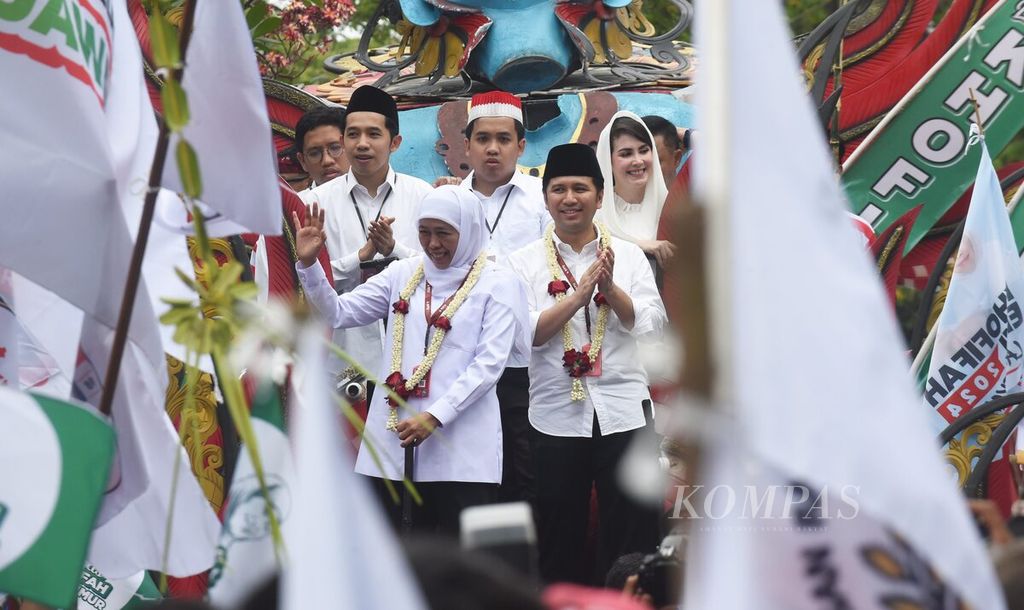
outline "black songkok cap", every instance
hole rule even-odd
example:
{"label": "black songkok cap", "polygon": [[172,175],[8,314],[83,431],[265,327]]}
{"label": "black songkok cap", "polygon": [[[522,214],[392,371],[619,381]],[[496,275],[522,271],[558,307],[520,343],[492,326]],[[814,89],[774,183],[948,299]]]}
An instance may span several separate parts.
{"label": "black songkok cap", "polygon": [[588,145],[576,143],[570,143],[554,147],[549,151],[542,180],[544,190],[552,179],[563,176],[588,176],[593,178],[595,186],[600,190],[604,188],[604,178],[594,150]]}
{"label": "black songkok cap", "polygon": [[396,136],[399,119],[395,100],[385,91],[370,85],[364,85],[355,89],[346,108],[346,113],[359,112],[373,112],[393,120],[396,127]]}

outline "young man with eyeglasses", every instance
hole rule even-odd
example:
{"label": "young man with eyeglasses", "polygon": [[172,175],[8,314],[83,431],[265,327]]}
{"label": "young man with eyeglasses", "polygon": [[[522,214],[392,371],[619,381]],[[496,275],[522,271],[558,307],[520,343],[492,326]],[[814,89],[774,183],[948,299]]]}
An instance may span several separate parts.
{"label": "young man with eyeglasses", "polygon": [[299,151],[296,156],[300,164],[310,177],[311,182],[309,188],[323,185],[347,172],[349,168],[348,160],[344,155],[342,132],[344,128],[344,112],[341,108],[321,107],[305,113],[296,124],[295,141]]}

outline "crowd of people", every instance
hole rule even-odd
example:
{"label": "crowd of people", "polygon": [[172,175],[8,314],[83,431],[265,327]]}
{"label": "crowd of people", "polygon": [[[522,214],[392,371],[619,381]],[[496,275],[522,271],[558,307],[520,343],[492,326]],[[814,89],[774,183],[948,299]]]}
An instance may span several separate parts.
{"label": "crowd of people", "polygon": [[[309,207],[304,219],[294,214],[296,269],[305,297],[334,332],[335,342],[367,367],[381,383],[369,385],[367,427],[354,469],[369,479],[398,532],[403,514],[383,483],[409,477],[423,498],[411,517],[413,532],[458,536],[460,513],[470,507],[498,502],[528,502],[536,520],[541,580],[602,585],[610,566],[622,555],[654,552],[664,533],[661,509],[625,493],[618,479],[623,455],[638,437],[655,434],[649,377],[641,363],[640,342],[667,334],[667,318],[656,280],[675,252],[674,244],[658,237],[662,209],[683,150],[675,127],[658,117],[643,118],[619,111],[602,133],[597,148],[571,142],[550,149],[541,179],[517,170],[527,142],[520,99],[501,91],[472,97],[464,137],[471,171],[464,179],[442,178],[434,185],[393,169],[389,158],[402,144],[396,102],[382,90],[367,85],[356,89],[346,110],[319,109],[304,116],[296,128],[298,159],[313,183],[299,194]],[[333,286],[316,258],[324,247],[329,255]],[[647,444],[646,460],[658,468],[657,442]]]}

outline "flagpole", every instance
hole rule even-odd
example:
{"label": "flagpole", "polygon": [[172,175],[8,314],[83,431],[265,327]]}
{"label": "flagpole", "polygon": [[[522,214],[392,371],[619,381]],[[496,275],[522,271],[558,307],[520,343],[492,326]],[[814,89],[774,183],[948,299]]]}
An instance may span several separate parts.
{"label": "flagpole", "polygon": [[[105,415],[109,415],[118,379],[121,362],[126,343],[142,268],[143,259],[155,210],[156,199],[160,189],[170,138],[170,129],[162,117],[158,116],[159,134],[152,164],[138,232],[133,250],[121,303],[120,310],[102,390],[99,411]],[[179,45],[182,65],[172,71],[174,78],[180,82],[187,50],[191,37],[197,0],[186,0]]]}

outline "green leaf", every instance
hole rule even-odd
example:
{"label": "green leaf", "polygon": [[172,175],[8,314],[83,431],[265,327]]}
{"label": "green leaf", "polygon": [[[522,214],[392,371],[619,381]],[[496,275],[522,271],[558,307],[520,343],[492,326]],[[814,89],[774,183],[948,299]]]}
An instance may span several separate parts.
{"label": "green leaf", "polygon": [[323,7],[323,0],[306,0],[306,3],[309,4],[319,7]]}
{"label": "green leaf", "polygon": [[190,113],[186,94],[180,84],[173,77],[168,77],[165,81],[164,86],[161,91],[161,97],[165,121],[172,132],[179,132],[190,121]]}
{"label": "green leaf", "polygon": [[194,150],[186,140],[180,139],[176,147],[176,158],[183,187],[187,196],[196,200],[201,195],[202,189],[201,177],[197,157]]}
{"label": "green leaf", "polygon": [[253,29],[251,34],[253,38],[259,38],[279,28],[282,22],[282,18],[280,17],[272,16],[265,19],[261,22]]}
{"label": "green leaf", "polygon": [[180,47],[177,32],[159,9],[155,7],[149,21],[149,30],[151,45],[154,61],[159,68],[177,68],[180,64]]}
{"label": "green leaf", "polygon": [[267,3],[260,1],[253,4],[249,9],[245,11],[245,15],[247,26],[251,31],[254,28],[267,16],[268,10]]}

